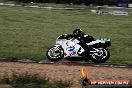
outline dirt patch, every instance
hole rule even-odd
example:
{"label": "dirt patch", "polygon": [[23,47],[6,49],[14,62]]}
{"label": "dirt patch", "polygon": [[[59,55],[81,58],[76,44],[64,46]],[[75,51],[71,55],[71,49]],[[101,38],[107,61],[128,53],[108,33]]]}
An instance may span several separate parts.
{"label": "dirt patch", "polygon": [[12,72],[24,73],[26,72],[30,73],[34,73],[34,74],[36,73],[42,76],[46,76],[45,75],[51,79],[52,80],[69,80],[73,82],[73,87],[71,88],[81,88],[79,81],[79,80],[81,77],[81,69],[83,68],[87,71],[89,72],[91,80],[92,79],[132,79],[132,69],[130,68],[120,68],[104,67],[99,67],[83,66],[70,66],[62,65],[58,65],[50,64],[52,65],[44,64],[27,63],[8,62],[0,62],[0,76],[2,76],[6,73],[7,74],[12,74]]}

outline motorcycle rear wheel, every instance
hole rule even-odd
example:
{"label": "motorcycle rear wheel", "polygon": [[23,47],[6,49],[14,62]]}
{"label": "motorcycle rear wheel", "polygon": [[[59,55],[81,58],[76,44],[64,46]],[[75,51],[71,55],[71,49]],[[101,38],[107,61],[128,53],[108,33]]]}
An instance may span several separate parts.
{"label": "motorcycle rear wheel", "polygon": [[59,48],[55,46],[53,46],[49,48],[46,54],[47,58],[52,61],[57,61],[61,60],[64,56],[64,52],[62,48],[60,46]]}
{"label": "motorcycle rear wheel", "polygon": [[97,52],[96,50],[96,53],[91,54],[91,58],[92,62],[97,63],[104,63],[108,60],[110,56],[110,51],[109,53],[108,49],[102,48],[96,48]]}

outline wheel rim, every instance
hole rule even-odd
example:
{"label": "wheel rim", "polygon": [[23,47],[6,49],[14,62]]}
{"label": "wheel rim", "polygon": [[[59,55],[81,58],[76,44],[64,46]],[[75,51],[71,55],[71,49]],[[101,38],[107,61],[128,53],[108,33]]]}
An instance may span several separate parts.
{"label": "wheel rim", "polygon": [[97,52],[92,54],[93,59],[100,60],[102,60],[106,58],[108,54],[107,50],[102,48],[98,48],[100,49],[95,49],[96,51]]}
{"label": "wheel rim", "polygon": [[63,56],[63,50],[59,48],[55,47],[54,47],[50,49],[49,48],[48,55],[51,59],[52,58],[57,59]]}

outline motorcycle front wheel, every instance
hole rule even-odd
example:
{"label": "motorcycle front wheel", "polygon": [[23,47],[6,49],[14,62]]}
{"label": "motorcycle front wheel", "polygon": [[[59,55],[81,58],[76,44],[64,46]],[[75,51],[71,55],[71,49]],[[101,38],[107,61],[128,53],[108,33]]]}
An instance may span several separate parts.
{"label": "motorcycle front wheel", "polygon": [[95,48],[93,49],[96,51],[91,54],[91,58],[92,62],[97,63],[104,63],[108,60],[110,56],[110,51],[109,53],[108,49],[102,48]]}
{"label": "motorcycle front wheel", "polygon": [[53,46],[49,48],[46,54],[47,58],[52,61],[57,61],[61,60],[64,56],[64,52],[62,48],[57,46]]}

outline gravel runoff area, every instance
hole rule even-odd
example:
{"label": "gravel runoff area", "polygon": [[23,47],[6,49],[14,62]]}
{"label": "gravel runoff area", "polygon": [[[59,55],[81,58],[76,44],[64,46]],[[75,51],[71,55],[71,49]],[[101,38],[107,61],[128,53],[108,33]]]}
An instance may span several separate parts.
{"label": "gravel runoff area", "polygon": [[90,79],[94,80],[95,79],[132,79],[132,68],[120,68],[104,67],[99,67],[83,66],[72,66],[52,64],[42,64],[30,63],[26,63],[10,62],[0,62],[0,77],[4,75],[5,74],[9,74],[9,75],[13,73],[11,72],[25,73],[25,72],[37,74],[40,74],[40,76],[45,76],[45,75],[51,79],[49,80],[69,80],[73,83],[72,88],[81,88],[81,86],[79,82],[79,81],[81,78],[81,69],[83,68],[87,71],[88,71],[90,75]]}

